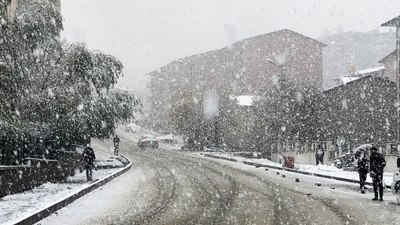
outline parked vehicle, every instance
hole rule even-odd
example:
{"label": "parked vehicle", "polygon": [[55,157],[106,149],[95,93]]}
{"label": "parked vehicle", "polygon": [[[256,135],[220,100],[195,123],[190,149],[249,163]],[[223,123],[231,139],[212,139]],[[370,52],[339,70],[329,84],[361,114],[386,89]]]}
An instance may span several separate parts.
{"label": "parked vehicle", "polygon": [[138,146],[143,148],[145,147],[158,148],[159,146],[158,140],[157,140],[155,136],[151,135],[146,135],[139,138],[138,142]]}
{"label": "parked vehicle", "polygon": [[372,146],[372,144],[362,144],[349,152],[341,155],[335,158],[334,163],[334,164],[337,168],[341,169],[341,168],[347,171],[356,171],[357,169],[357,161],[356,159],[360,157],[363,154],[368,154],[369,150]]}
{"label": "parked vehicle", "polygon": [[178,142],[178,141],[173,134],[166,134],[168,135],[159,136],[158,135],[157,140],[162,143],[171,144],[177,144]]}
{"label": "parked vehicle", "polygon": [[391,189],[393,194],[396,198],[397,203],[400,204],[400,172],[395,172],[393,176],[393,181],[391,185]]}
{"label": "parked vehicle", "polygon": [[334,161],[334,164],[337,168],[346,170],[347,171],[353,171],[357,170],[357,165],[354,163],[355,161],[352,153],[346,153],[342,155],[337,157]]}
{"label": "parked vehicle", "polygon": [[137,131],[137,129],[133,126],[130,125],[125,127],[125,132],[130,133],[136,133]]}

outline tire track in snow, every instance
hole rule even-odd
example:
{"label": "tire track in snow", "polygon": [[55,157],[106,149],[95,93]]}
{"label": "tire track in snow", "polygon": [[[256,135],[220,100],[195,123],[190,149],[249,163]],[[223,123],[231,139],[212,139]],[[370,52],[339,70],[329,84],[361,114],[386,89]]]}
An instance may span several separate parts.
{"label": "tire track in snow", "polygon": [[[188,177],[195,186],[208,196],[197,204],[204,207],[215,208],[210,202],[218,200],[218,210],[211,210],[213,215],[204,219],[202,215],[190,215],[189,218],[181,218],[180,224],[191,224],[200,223],[204,220],[211,224],[218,224],[223,223],[232,207],[237,200],[239,190],[244,191],[250,191],[257,193],[268,201],[273,202],[273,219],[270,224],[308,224],[310,219],[310,213],[313,213],[314,208],[305,206],[299,199],[306,201],[312,206],[321,205],[326,210],[325,214],[329,212],[335,216],[331,219],[332,224],[349,224],[354,224],[350,217],[331,201],[324,199],[319,199],[313,196],[306,196],[306,193],[284,187],[276,184],[272,181],[268,181],[250,172],[240,170],[225,166],[215,162],[198,158],[194,159],[179,152],[172,152],[161,150],[155,150],[158,152],[149,152],[145,150],[146,153],[153,154],[160,158],[175,158],[176,163],[190,167],[194,167],[194,171],[197,173],[196,176],[190,175]],[[264,188],[272,190],[272,194],[268,194],[244,183],[239,184],[235,176],[226,175],[232,171],[238,172],[242,175],[252,177],[264,183]],[[220,179],[225,179],[229,180],[231,187],[224,186],[214,181]],[[151,213],[149,214],[161,216],[163,210],[150,210],[157,213]],[[231,195],[224,195],[223,190],[230,190]],[[169,204],[174,199],[164,199],[163,201]],[[149,161],[154,160],[154,157],[146,156]],[[225,170],[230,171],[227,173],[221,172],[221,167]],[[145,156],[138,151],[133,154]],[[154,221],[155,216],[150,216],[149,219]],[[202,166],[195,166],[199,165],[199,161],[203,161]],[[220,198],[214,197],[216,192]],[[207,184],[203,179],[209,180]],[[164,209],[167,204],[164,204]],[[150,222],[149,220],[143,222]],[[191,189],[196,190],[196,188]]]}
{"label": "tire track in snow", "polygon": [[135,152],[135,154],[145,159],[152,164],[156,174],[156,185],[154,185],[157,189],[157,196],[154,196],[153,200],[156,200],[144,209],[136,213],[135,206],[133,206],[126,210],[124,219],[118,224],[144,224],[157,219],[168,206],[175,197],[176,195],[177,182],[175,176],[171,170],[158,160],[151,159],[148,155],[145,155],[141,153]]}

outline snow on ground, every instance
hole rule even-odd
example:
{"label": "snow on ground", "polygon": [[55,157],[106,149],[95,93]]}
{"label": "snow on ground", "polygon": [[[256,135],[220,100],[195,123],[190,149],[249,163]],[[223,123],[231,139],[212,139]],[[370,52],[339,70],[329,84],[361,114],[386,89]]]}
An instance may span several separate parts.
{"label": "snow on ground", "polygon": [[[146,171],[143,171],[139,168],[132,168],[129,172],[124,174],[111,182],[95,191],[88,194],[77,200],[63,209],[39,222],[38,225],[62,224],[66,225],[73,224],[95,224],[90,218],[104,218],[104,224],[118,224],[118,218],[114,216],[126,211],[130,208],[132,203],[128,201],[128,196],[134,195],[138,195],[137,191],[141,185],[145,184],[146,178]],[[358,184],[344,182],[288,172],[284,171],[270,169],[266,172],[264,168],[256,168],[253,166],[218,159],[206,158],[228,166],[237,168],[244,171],[249,171],[262,178],[273,179],[277,183],[286,186],[295,185],[295,189],[306,191],[313,195],[317,195],[322,194],[334,197],[339,195],[342,198],[348,196],[364,199],[369,201],[373,197],[372,188],[368,188],[367,194],[363,195],[358,192]],[[384,204],[394,203],[395,199],[387,189],[384,195]],[[298,183],[293,182],[297,177],[301,181]],[[135,202],[136,205],[143,205],[143,202]],[[281,177],[283,173],[287,176],[285,178]],[[109,204],[112,202],[117,202],[120,204]],[[321,184],[321,186],[317,186],[314,184]],[[379,203],[370,203],[374,205]],[[126,216],[131,215],[127,213]]]}
{"label": "snow on ground", "polygon": [[[68,182],[59,184],[47,183],[28,191],[22,193],[6,196],[0,199],[0,224],[5,224],[39,210],[59,201],[65,197],[73,194],[89,185],[86,181],[85,173],[78,173],[75,176],[68,178]],[[98,197],[99,193],[96,194],[90,193],[75,201],[74,207],[68,206],[59,212],[65,215],[72,215],[62,218],[67,218],[66,221],[59,221],[58,213],[40,222],[40,224],[75,224],[73,218],[78,214],[90,218],[93,214],[102,215],[104,210],[101,206],[121,197],[114,194],[123,190],[119,190],[124,187],[128,187],[140,185],[143,182],[142,177],[143,171],[134,171],[131,172],[137,174],[134,178],[135,182],[130,181],[129,184],[123,184],[128,179],[115,179],[119,181],[110,183],[100,188],[102,197]],[[253,171],[259,173],[268,173],[274,175],[278,178],[284,173],[287,179],[299,178],[301,182],[307,183],[312,185],[318,184],[330,191],[340,191],[351,195],[359,194],[359,184],[345,182],[283,171],[270,169],[266,172],[264,168],[257,168],[239,163],[215,159],[210,160],[216,160],[237,168]],[[332,165],[317,165],[295,164],[295,168],[302,171],[358,180],[358,173],[354,171],[346,171],[339,169]],[[106,140],[104,141],[93,141],[91,144],[95,151],[98,165],[122,165],[120,161],[113,156],[114,148],[112,140]],[[134,132],[128,132],[123,128],[118,129],[118,135],[132,141],[136,141],[143,135],[148,134],[159,135],[155,132],[136,126]],[[283,166],[279,163],[273,162],[266,159],[251,159],[218,152],[220,153],[211,153],[217,155],[236,159],[240,162],[247,161],[279,167]],[[119,170],[119,169],[94,170],[94,178],[102,178]],[[172,150],[180,150],[182,145],[180,140],[177,144],[170,144],[160,143],[160,148]],[[384,173],[384,180],[385,184],[391,184],[393,177],[393,173]],[[386,189],[385,194],[385,200],[394,201],[396,200]],[[361,198],[370,198],[372,194],[372,188],[370,187],[367,195],[362,195]],[[372,182],[368,175],[367,181]],[[82,221],[81,217],[78,221]]]}
{"label": "snow on ground", "polygon": [[96,159],[96,167],[100,168],[111,167],[117,168],[119,167],[123,167],[123,163],[119,160],[119,157],[111,156],[104,159]]}
{"label": "snow on ground", "polygon": [[[61,224],[65,225],[72,224],[98,224],[99,218],[103,222],[99,224],[124,224],[120,218],[132,216],[132,212],[140,212],[131,210],[132,207],[141,206],[145,206],[144,202],[136,201],[135,196],[138,196],[138,190],[141,185],[146,185],[146,179],[148,170],[136,167],[97,190],[86,195],[49,217],[39,222],[40,225],[53,224]],[[253,174],[262,179],[275,180],[272,182],[285,187],[289,186],[299,191],[304,192],[317,197],[322,195],[326,198],[333,199],[337,198],[354,201],[360,204],[364,204],[368,201],[367,211],[371,209],[370,205],[392,205],[394,198],[385,190],[384,203],[372,202],[370,200],[373,195],[370,188],[367,190],[367,194],[363,195],[358,192],[358,185],[350,183],[293,173],[271,169],[267,171],[263,168],[257,168],[239,163],[229,162],[230,161],[207,158],[207,160],[213,160],[221,164],[227,165],[245,171],[249,171]],[[147,186],[142,186],[141,190],[148,192]],[[319,212],[324,214],[325,208],[321,208]],[[295,184],[295,178],[299,178],[300,182]],[[318,182],[322,186],[315,186]],[[155,222],[161,224],[163,220]],[[172,214],[173,217],[179,214]],[[287,177],[282,177],[283,173]],[[350,206],[348,210],[353,210]],[[196,157],[204,157],[200,156],[193,155]]]}
{"label": "snow on ground", "polygon": [[[303,191],[308,191],[307,187],[311,185],[316,187],[321,188],[322,192],[323,193],[333,197],[339,193],[343,198],[344,195],[349,196],[353,196],[364,199],[370,199],[374,196],[372,187],[367,186],[366,194],[361,194],[359,188],[359,184],[329,179],[313,176],[289,172],[280,170],[270,169],[266,172],[266,168],[261,167],[257,168],[253,166],[221,159],[209,158],[208,159],[219,162],[222,164],[226,165],[245,171],[249,171],[253,172],[261,177],[267,176],[271,179],[272,178],[276,182],[281,183],[285,185],[295,185],[295,189],[303,189]],[[396,198],[392,194],[389,189],[384,189],[384,198],[385,204],[391,203],[396,204]],[[298,183],[294,182],[296,178],[301,182]],[[310,194],[317,194],[310,190],[309,190]],[[275,163],[276,166],[280,164]],[[250,160],[248,159],[241,158],[246,160]]]}
{"label": "snow on ground", "polygon": [[[326,175],[339,177],[356,180],[359,180],[359,174],[355,171],[344,171],[343,169],[339,169],[333,165],[319,165],[299,164],[295,164],[295,169],[312,173],[316,173]],[[156,136],[160,136],[155,132],[135,125],[135,133],[126,132],[123,128],[118,129],[120,135],[128,139],[136,141],[142,136],[146,134],[152,134]],[[231,158],[235,158],[238,162],[247,161],[259,163],[278,167],[282,167],[282,164],[271,161],[267,159],[250,159],[238,156],[233,156],[226,152],[214,152],[211,154],[216,154],[220,156]],[[180,136],[176,136],[178,140],[178,144],[172,144],[160,143],[160,148],[171,150],[180,150],[183,145],[183,138]],[[385,172],[383,180],[386,185],[391,185],[393,178],[393,172]],[[367,175],[367,182],[372,182],[372,179]]]}
{"label": "snow on ground", "polygon": [[152,130],[147,129],[143,127],[137,125],[133,123],[132,123],[125,126],[120,126],[122,127],[117,128],[117,132],[120,136],[123,132],[125,135],[130,134],[129,136],[138,138],[144,135],[149,135],[160,136],[160,134]]}
{"label": "snow on ground", "polygon": [[[117,215],[128,210],[132,207],[132,202],[128,201],[134,196],[139,195],[138,188],[146,182],[146,171],[136,167],[137,168],[132,168],[128,171],[105,185],[83,196],[75,201],[71,204],[59,210],[55,213],[37,223],[39,225],[50,225],[57,224],[68,225],[91,224],[97,224],[90,220],[93,218],[106,218],[103,224],[118,224],[118,221],[114,220],[113,215]],[[145,202],[134,202],[135,206],[140,206],[145,205]],[[115,204],[116,201],[119,204]]]}
{"label": "snow on ground", "polygon": [[177,151],[182,150],[182,146],[184,145],[178,144],[174,144],[160,143],[159,148],[161,148],[169,150],[173,150]]}
{"label": "snow on ground", "polygon": [[[46,183],[25,192],[5,196],[0,199],[0,224],[7,224],[19,218],[26,216],[51,205],[72,194],[89,186],[91,184],[86,181],[86,174],[83,170],[81,174],[78,169],[75,176],[68,177],[65,183]],[[96,164],[103,166],[117,166],[121,167],[122,163],[114,157],[106,153],[100,151],[105,149],[100,147],[102,142],[95,141],[95,145],[99,151],[95,150],[96,156]],[[101,169],[93,171],[93,179],[101,179],[110,175],[120,170],[120,168],[112,168],[110,169]]]}
{"label": "snow on ground", "polygon": [[109,167],[123,167],[123,163],[121,161],[121,157],[115,156],[103,153],[103,152],[98,151],[94,153],[96,154],[95,166],[100,168]]}
{"label": "snow on ground", "polygon": [[[34,189],[20,193],[5,196],[0,199],[0,224],[2,224],[13,221],[47,207],[59,201],[65,197],[70,195],[89,186],[91,183],[86,181],[86,176],[85,172],[81,172],[72,177],[69,177],[65,183],[46,183],[34,188]],[[93,170],[93,179],[101,179],[119,170],[119,168],[95,170]]]}
{"label": "snow on ground", "polygon": [[148,130],[144,129],[140,129],[140,130],[134,133],[128,132],[127,132],[122,128],[117,128],[116,131],[118,134],[120,136],[126,139],[136,142],[140,139],[139,138],[143,136],[144,135],[152,135],[156,136],[159,134],[154,134],[155,132]]}
{"label": "snow on ground", "polygon": [[[306,172],[315,173],[332,176],[344,178],[356,180],[359,180],[359,176],[357,171],[344,171],[343,169],[339,169],[333,165],[319,165],[299,164],[295,164],[295,169]],[[233,156],[228,153],[213,153],[207,152],[207,154],[213,154],[224,157],[236,159],[239,162],[247,161],[252,162],[278,167],[282,167],[282,164],[271,161],[267,159],[250,159],[242,157],[237,156]],[[383,180],[386,185],[390,185],[393,180],[393,172],[384,172]],[[367,182],[372,182],[372,179],[367,175]]]}

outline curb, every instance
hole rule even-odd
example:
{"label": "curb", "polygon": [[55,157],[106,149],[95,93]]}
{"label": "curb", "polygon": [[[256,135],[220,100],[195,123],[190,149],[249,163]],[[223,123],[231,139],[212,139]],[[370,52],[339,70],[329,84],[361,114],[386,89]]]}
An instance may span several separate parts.
{"label": "curb", "polygon": [[[300,171],[293,169],[268,165],[252,162],[246,161],[242,161],[243,164],[259,167],[265,167],[273,169],[286,171],[305,175],[314,176],[323,178],[336,180],[350,183],[354,183],[359,184],[359,182],[360,181],[351,179],[333,176],[315,173],[304,171]],[[212,158],[221,159],[230,161],[234,162],[238,162],[238,160],[236,159],[220,156],[205,153],[204,156]],[[370,182],[365,182],[366,185],[372,186],[374,185]],[[391,189],[391,185],[386,185],[386,188]]]}
{"label": "curb", "polygon": [[124,156],[123,156],[129,163],[125,167],[107,177],[105,177],[80,190],[65,198],[56,203],[49,206],[47,208],[41,209],[28,216],[23,217],[13,221],[8,224],[23,225],[30,225],[35,223],[49,216],[58,210],[64,207],[78,199],[88,193],[98,188],[112,180],[120,175],[121,175],[127,171],[132,167],[132,163]]}

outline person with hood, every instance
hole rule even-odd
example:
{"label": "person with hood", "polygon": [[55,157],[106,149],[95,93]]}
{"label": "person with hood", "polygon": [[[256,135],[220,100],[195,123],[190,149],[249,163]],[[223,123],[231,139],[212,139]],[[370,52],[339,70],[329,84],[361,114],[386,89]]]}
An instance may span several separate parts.
{"label": "person with hood", "polygon": [[84,150],[83,153],[84,166],[86,170],[87,181],[92,181],[92,171],[94,166],[95,158],[95,154],[93,148],[88,145],[87,145]]}
{"label": "person with hood", "polygon": [[371,150],[370,161],[370,175],[373,181],[374,197],[372,200],[374,201],[378,200],[378,191],[379,193],[379,200],[383,202],[383,175],[384,167],[386,166],[386,162],[384,156],[380,153],[379,153],[377,148],[372,146]]}
{"label": "person with hood", "polygon": [[361,193],[364,194],[365,194],[365,183],[369,169],[369,159],[367,155],[367,150],[365,149],[357,149],[354,154],[354,156],[357,161],[357,167],[359,175],[360,187]]}

